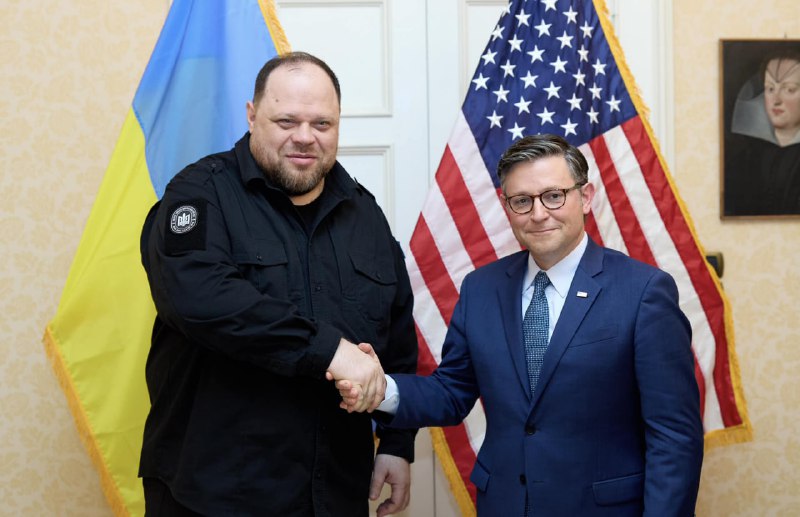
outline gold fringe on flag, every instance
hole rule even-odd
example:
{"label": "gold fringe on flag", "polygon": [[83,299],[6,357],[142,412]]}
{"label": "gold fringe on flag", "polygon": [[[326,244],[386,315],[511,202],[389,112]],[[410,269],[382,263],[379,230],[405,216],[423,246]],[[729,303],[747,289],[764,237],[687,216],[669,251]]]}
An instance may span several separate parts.
{"label": "gold fringe on flag", "polygon": [[449,448],[443,430],[438,427],[431,427],[429,429],[434,449],[441,464],[454,496],[463,516],[468,517],[476,517],[476,508],[456,465]]}
{"label": "gold fringe on flag", "polygon": [[[649,111],[642,98],[639,89],[627,64],[620,44],[611,25],[609,12],[604,0],[593,0],[603,30],[622,77],[656,154],[662,169],[692,236],[698,247],[701,254],[705,256],[706,252],[702,245],[689,212],[675,185],[673,178],[663,157],[647,115]],[[743,421],[739,426],[711,431],[705,434],[705,445],[707,449],[715,446],[746,442],[753,439],[752,425],[749,420],[742,386],[738,359],[735,351],[731,307],[717,276],[711,265],[706,260],[706,266],[724,305],[724,320],[730,376],[733,388],[736,407]]]}
{"label": "gold fringe on flag", "polygon": [[80,438],[100,476],[102,490],[115,516],[120,517],[129,517],[129,512],[123,500],[117,484],[110,472],[101,452],[83,405],[79,397],[65,360],[61,352],[61,347],[58,340],[49,324],[43,337],[43,342],[57,379],[65,395]]}
{"label": "gold fringe on flag", "polygon": [[259,5],[268,28],[276,50],[280,54],[284,54],[290,52],[291,48],[285,33],[281,25],[278,20],[276,9],[273,0],[258,0]]}

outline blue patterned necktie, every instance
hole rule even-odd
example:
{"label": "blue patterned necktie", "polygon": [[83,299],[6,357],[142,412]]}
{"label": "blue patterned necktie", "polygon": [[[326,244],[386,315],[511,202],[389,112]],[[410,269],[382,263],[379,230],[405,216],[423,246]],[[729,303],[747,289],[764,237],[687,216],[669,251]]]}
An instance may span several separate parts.
{"label": "blue patterned necktie", "polygon": [[523,334],[531,396],[534,395],[548,342],[549,320],[548,304],[545,294],[545,287],[551,283],[545,272],[540,271],[533,280],[534,291],[532,300],[527,309],[523,321]]}

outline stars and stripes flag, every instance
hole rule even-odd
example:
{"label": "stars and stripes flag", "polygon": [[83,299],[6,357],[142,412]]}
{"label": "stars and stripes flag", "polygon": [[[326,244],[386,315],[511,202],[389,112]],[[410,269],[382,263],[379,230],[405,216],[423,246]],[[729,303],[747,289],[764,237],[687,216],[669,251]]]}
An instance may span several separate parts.
{"label": "stars and stripes flag", "polygon": [[[596,242],[668,271],[678,284],[682,309],[692,323],[696,378],[701,392],[704,428],[708,445],[750,440],[751,435],[734,348],[730,309],[715,272],[709,266],[686,209],[678,195],[647,120],[644,107],[611,26],[602,0],[514,0],[505,8],[481,57],[412,237],[407,262],[415,294],[415,319],[420,340],[420,374],[430,374],[441,359],[441,348],[463,277],[475,268],[521,249],[512,233],[502,204],[496,168],[501,153],[515,140],[529,134],[555,133],[581,149],[590,164],[589,178],[597,192],[585,227]],[[474,487],[467,481],[486,429],[482,404],[478,404],[460,426],[431,430],[434,446],[464,514],[474,513]]]}

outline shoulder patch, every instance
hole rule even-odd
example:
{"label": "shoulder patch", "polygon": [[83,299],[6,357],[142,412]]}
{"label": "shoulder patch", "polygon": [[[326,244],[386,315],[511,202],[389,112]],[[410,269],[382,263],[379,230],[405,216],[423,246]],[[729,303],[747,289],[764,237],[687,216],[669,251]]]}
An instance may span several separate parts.
{"label": "shoulder patch", "polygon": [[193,250],[204,250],[206,246],[206,213],[207,201],[200,199],[195,200],[188,200],[172,205],[166,213],[164,238],[165,250],[168,255],[173,255],[177,253]]}
{"label": "shoulder patch", "polygon": [[197,227],[198,213],[197,208],[192,205],[182,205],[175,209],[170,216],[170,229],[172,233],[179,234],[187,233]]}

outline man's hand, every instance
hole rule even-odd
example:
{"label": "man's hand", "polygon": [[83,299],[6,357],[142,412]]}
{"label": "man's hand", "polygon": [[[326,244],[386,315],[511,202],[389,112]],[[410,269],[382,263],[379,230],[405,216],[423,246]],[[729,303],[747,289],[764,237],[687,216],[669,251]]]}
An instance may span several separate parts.
{"label": "man's hand", "polygon": [[[364,409],[359,409],[359,405],[363,397],[363,391],[361,385],[349,379],[337,379],[335,385],[343,399],[339,406],[349,412],[360,412]],[[378,360],[373,348],[368,343],[359,343],[358,348],[364,353]],[[383,401],[382,397],[379,403]],[[332,377],[328,377],[330,381]]]}
{"label": "man's hand", "polygon": [[362,393],[360,385],[354,384],[351,380],[336,380],[335,385],[339,392],[343,402],[340,403],[340,408],[344,409],[350,412],[356,411],[356,407],[362,395]]}
{"label": "man's hand", "polygon": [[377,508],[377,516],[382,517],[403,511],[408,505],[410,501],[410,465],[405,459],[395,456],[384,454],[378,454],[375,458],[375,462],[369,496],[370,500],[377,501],[384,483],[388,483],[391,488],[390,497],[383,501]]}
{"label": "man's hand", "polygon": [[345,389],[339,387],[337,382],[337,388],[348,403],[341,406],[350,412],[355,411],[361,412],[365,411],[372,412],[380,405],[384,398],[386,382],[380,362],[370,344],[362,343],[357,346],[342,338],[326,373],[327,380],[347,381]]}

